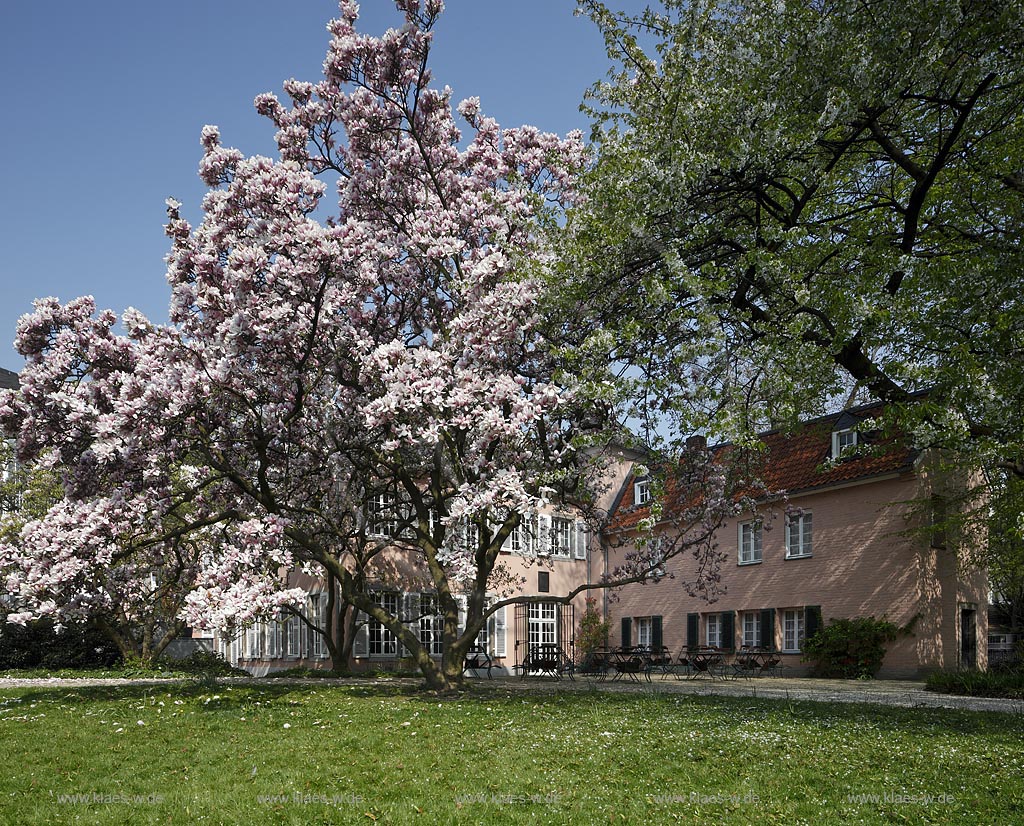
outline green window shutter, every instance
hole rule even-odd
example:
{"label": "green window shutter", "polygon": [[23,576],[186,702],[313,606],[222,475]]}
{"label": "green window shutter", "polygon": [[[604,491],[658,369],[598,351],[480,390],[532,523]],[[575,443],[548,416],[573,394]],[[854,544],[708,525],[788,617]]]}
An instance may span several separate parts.
{"label": "green window shutter", "polygon": [[805,639],[809,638],[815,634],[822,626],[822,615],[820,606],[807,606],[805,609]]}
{"label": "green window shutter", "polygon": [[730,611],[721,613],[721,644],[723,648],[730,650],[735,648],[735,612]]}
{"label": "green window shutter", "polygon": [[663,620],[662,616],[658,615],[652,617],[651,646],[654,651],[660,650],[663,646]]}
{"label": "green window shutter", "polygon": [[696,648],[699,644],[699,614],[693,613],[687,614],[687,647],[692,648]]}
{"label": "green window shutter", "polygon": [[775,649],[774,619],[776,615],[773,609],[762,609],[760,613],[760,646],[764,648],[771,649]]}
{"label": "green window shutter", "polygon": [[631,617],[623,617],[621,620],[621,643],[622,647],[631,647]]}

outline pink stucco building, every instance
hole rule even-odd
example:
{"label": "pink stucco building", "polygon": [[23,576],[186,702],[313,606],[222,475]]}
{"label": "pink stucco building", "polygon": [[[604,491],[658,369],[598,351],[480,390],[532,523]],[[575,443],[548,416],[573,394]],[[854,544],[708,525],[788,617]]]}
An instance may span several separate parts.
{"label": "pink stucco building", "polygon": [[[911,634],[890,644],[879,677],[914,677],[935,669],[985,666],[987,630],[987,579],[984,571],[967,565],[969,536],[954,537],[939,527],[955,478],[938,470],[929,454],[874,441],[869,427],[878,408],[863,408],[810,421],[794,433],[766,432],[763,476],[770,490],[785,491],[789,510],[779,502],[725,523],[716,533],[721,562],[721,593],[713,603],[688,597],[684,590],[672,584],[692,578],[694,561],[687,553],[668,561],[665,572],[676,575],[656,583],[625,587],[607,606],[614,621],[614,644],[663,644],[675,653],[686,646],[709,645],[729,649],[758,645],[780,651],[789,674],[806,672],[800,651],[804,638],[832,618],[877,617],[902,626],[914,621]],[[630,547],[630,533],[648,510],[641,501],[644,479],[629,478],[620,493],[605,544],[609,567]],[[664,522],[655,532],[671,529]]]}
{"label": "pink stucco building", "polygon": [[[916,617],[911,634],[891,644],[879,677],[915,677],[933,669],[986,665],[987,583],[985,572],[962,564],[969,539],[931,528],[931,514],[943,510],[953,478],[937,471],[930,455],[878,441],[870,426],[878,408],[861,408],[811,421],[792,433],[764,433],[763,477],[770,491],[785,491],[788,509],[777,501],[723,525],[715,534],[722,554],[720,593],[714,603],[690,597],[680,584],[691,578],[693,559],[686,553],[666,562],[666,576],[657,581],[626,586],[611,594],[592,592],[613,628],[611,645],[663,645],[676,654],[687,646],[710,645],[726,649],[755,646],[778,650],[790,674],[807,671],[800,654],[804,638],[829,619],[875,616],[903,626]],[[624,455],[614,470],[604,507],[609,515],[605,531],[594,536],[573,513],[554,510],[530,516],[534,538],[511,536],[500,558],[505,574],[522,583],[515,593],[540,598],[541,602],[499,609],[479,638],[499,672],[514,673],[532,643],[553,643],[577,659],[575,634],[584,606],[583,594],[568,606],[554,600],[582,583],[596,583],[627,554],[650,505],[646,480],[633,474],[635,456]],[[296,618],[280,623],[261,623],[217,644],[230,660],[258,673],[300,665],[329,666],[323,640]],[[440,619],[430,612],[432,596],[421,573],[397,553],[368,578],[368,589],[387,607],[405,617],[422,642],[440,648]],[[386,627],[360,616],[351,665],[360,670],[401,666],[402,647]],[[323,622],[328,603],[322,582],[293,573],[292,580],[310,593],[305,615]],[[667,520],[654,527],[655,534],[672,530]]]}

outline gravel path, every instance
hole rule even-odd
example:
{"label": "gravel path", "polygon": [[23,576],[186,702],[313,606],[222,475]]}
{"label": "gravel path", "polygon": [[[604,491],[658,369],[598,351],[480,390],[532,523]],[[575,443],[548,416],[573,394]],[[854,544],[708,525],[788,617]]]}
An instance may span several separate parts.
{"label": "gravel path", "polygon": [[[670,676],[659,676],[648,682],[599,681],[579,678],[573,681],[502,679],[473,681],[494,690],[532,692],[581,691],[708,695],[840,703],[869,703],[901,707],[928,708],[944,708],[1024,714],[1024,700],[956,696],[925,691],[923,682],[883,680],[866,681],[768,677],[730,680],[678,680]],[[132,679],[124,678],[51,678],[29,679],[0,677],[0,691],[9,688],[61,689],[84,687],[165,685],[186,682],[175,678]],[[310,679],[220,678],[220,684],[265,685],[289,684],[328,687],[334,685],[371,685],[413,688],[421,684],[417,678],[369,678]]]}

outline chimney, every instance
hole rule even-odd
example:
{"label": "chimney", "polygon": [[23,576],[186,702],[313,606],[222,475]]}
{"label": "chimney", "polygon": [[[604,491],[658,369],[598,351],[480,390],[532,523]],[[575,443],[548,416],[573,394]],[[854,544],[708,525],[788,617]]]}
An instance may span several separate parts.
{"label": "chimney", "polygon": [[703,450],[707,448],[707,440],[705,436],[697,434],[699,435],[693,435],[687,438],[685,444],[688,450]]}

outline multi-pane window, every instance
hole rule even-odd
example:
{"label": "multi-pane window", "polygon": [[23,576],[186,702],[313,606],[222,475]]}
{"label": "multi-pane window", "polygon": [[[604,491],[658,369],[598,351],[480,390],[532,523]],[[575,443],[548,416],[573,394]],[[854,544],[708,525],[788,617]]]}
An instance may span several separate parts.
{"label": "multi-pane window", "polygon": [[636,631],[636,641],[638,646],[649,647],[652,645],[652,617],[639,617],[634,620]]}
{"label": "multi-pane window", "polygon": [[[391,631],[373,617],[368,620],[368,648],[370,656],[397,656],[397,639]],[[373,595],[374,603],[379,606],[387,613],[392,616],[397,616],[399,612],[399,594],[392,592],[377,592]]]}
{"label": "multi-pane window", "polygon": [[743,646],[751,648],[761,645],[761,618],[759,613],[755,612],[747,612],[742,615]]}
{"label": "multi-pane window", "polygon": [[290,615],[286,623],[286,655],[291,658],[298,658],[301,654],[301,621],[298,616]]}
{"label": "multi-pane window", "polygon": [[506,639],[505,610],[503,606],[489,616],[476,637],[475,644],[493,656],[506,656]]}
{"label": "multi-pane window", "polygon": [[470,553],[476,553],[479,547],[480,539],[480,529],[478,524],[474,521],[466,521],[463,526],[465,546]]}
{"label": "multi-pane window", "polygon": [[440,656],[443,652],[443,617],[440,612],[438,600],[436,594],[420,594],[419,601],[418,634],[419,640],[428,654]]}
{"label": "multi-pane window", "polygon": [[276,621],[269,621],[266,627],[267,657],[276,659],[282,656],[283,642],[283,627],[281,623]]}
{"label": "multi-pane window", "polygon": [[805,631],[804,620],[804,613],[800,610],[788,610],[783,613],[783,636],[784,650],[793,652],[797,652],[801,650],[804,638]]}
{"label": "multi-pane window", "polygon": [[832,432],[832,455],[834,459],[841,458],[848,451],[852,450],[858,444],[857,431],[850,429]]}
{"label": "multi-pane window", "polygon": [[707,618],[707,623],[706,644],[711,647],[720,647],[721,643],[721,616],[718,614],[709,614]]}
{"label": "multi-pane window", "polygon": [[786,526],[786,558],[810,556],[812,552],[812,514],[806,511],[799,514],[792,514],[787,517]]}
{"label": "multi-pane window", "polygon": [[530,603],[528,617],[529,621],[528,630],[528,637],[530,645],[554,643],[558,643],[557,632],[557,607],[555,603],[547,602],[543,603]]}
{"label": "multi-pane window", "polygon": [[518,523],[511,533],[508,540],[508,548],[514,553],[527,553],[533,550],[533,543],[532,543],[535,515],[526,514],[521,517]]}
{"label": "multi-pane window", "polygon": [[[307,615],[312,624],[321,628],[325,628],[326,622],[326,595],[317,593],[309,595],[307,611]],[[307,649],[312,657],[324,657],[326,653],[323,634],[318,632],[314,627],[306,626],[307,632]]]}
{"label": "multi-pane window", "polygon": [[569,557],[572,545],[573,536],[574,530],[574,521],[565,517],[553,516],[551,522],[551,535],[552,553],[557,556]]}
{"label": "multi-pane window", "polygon": [[367,519],[366,524],[367,534],[389,537],[395,536],[397,532],[396,506],[394,493],[383,492],[370,497],[367,503]]}
{"label": "multi-pane window", "polygon": [[762,561],[762,524],[760,520],[756,520],[739,524],[739,564],[745,564],[757,563]]}
{"label": "multi-pane window", "polygon": [[649,503],[651,499],[651,494],[649,480],[640,480],[634,483],[634,505],[644,505]]}

